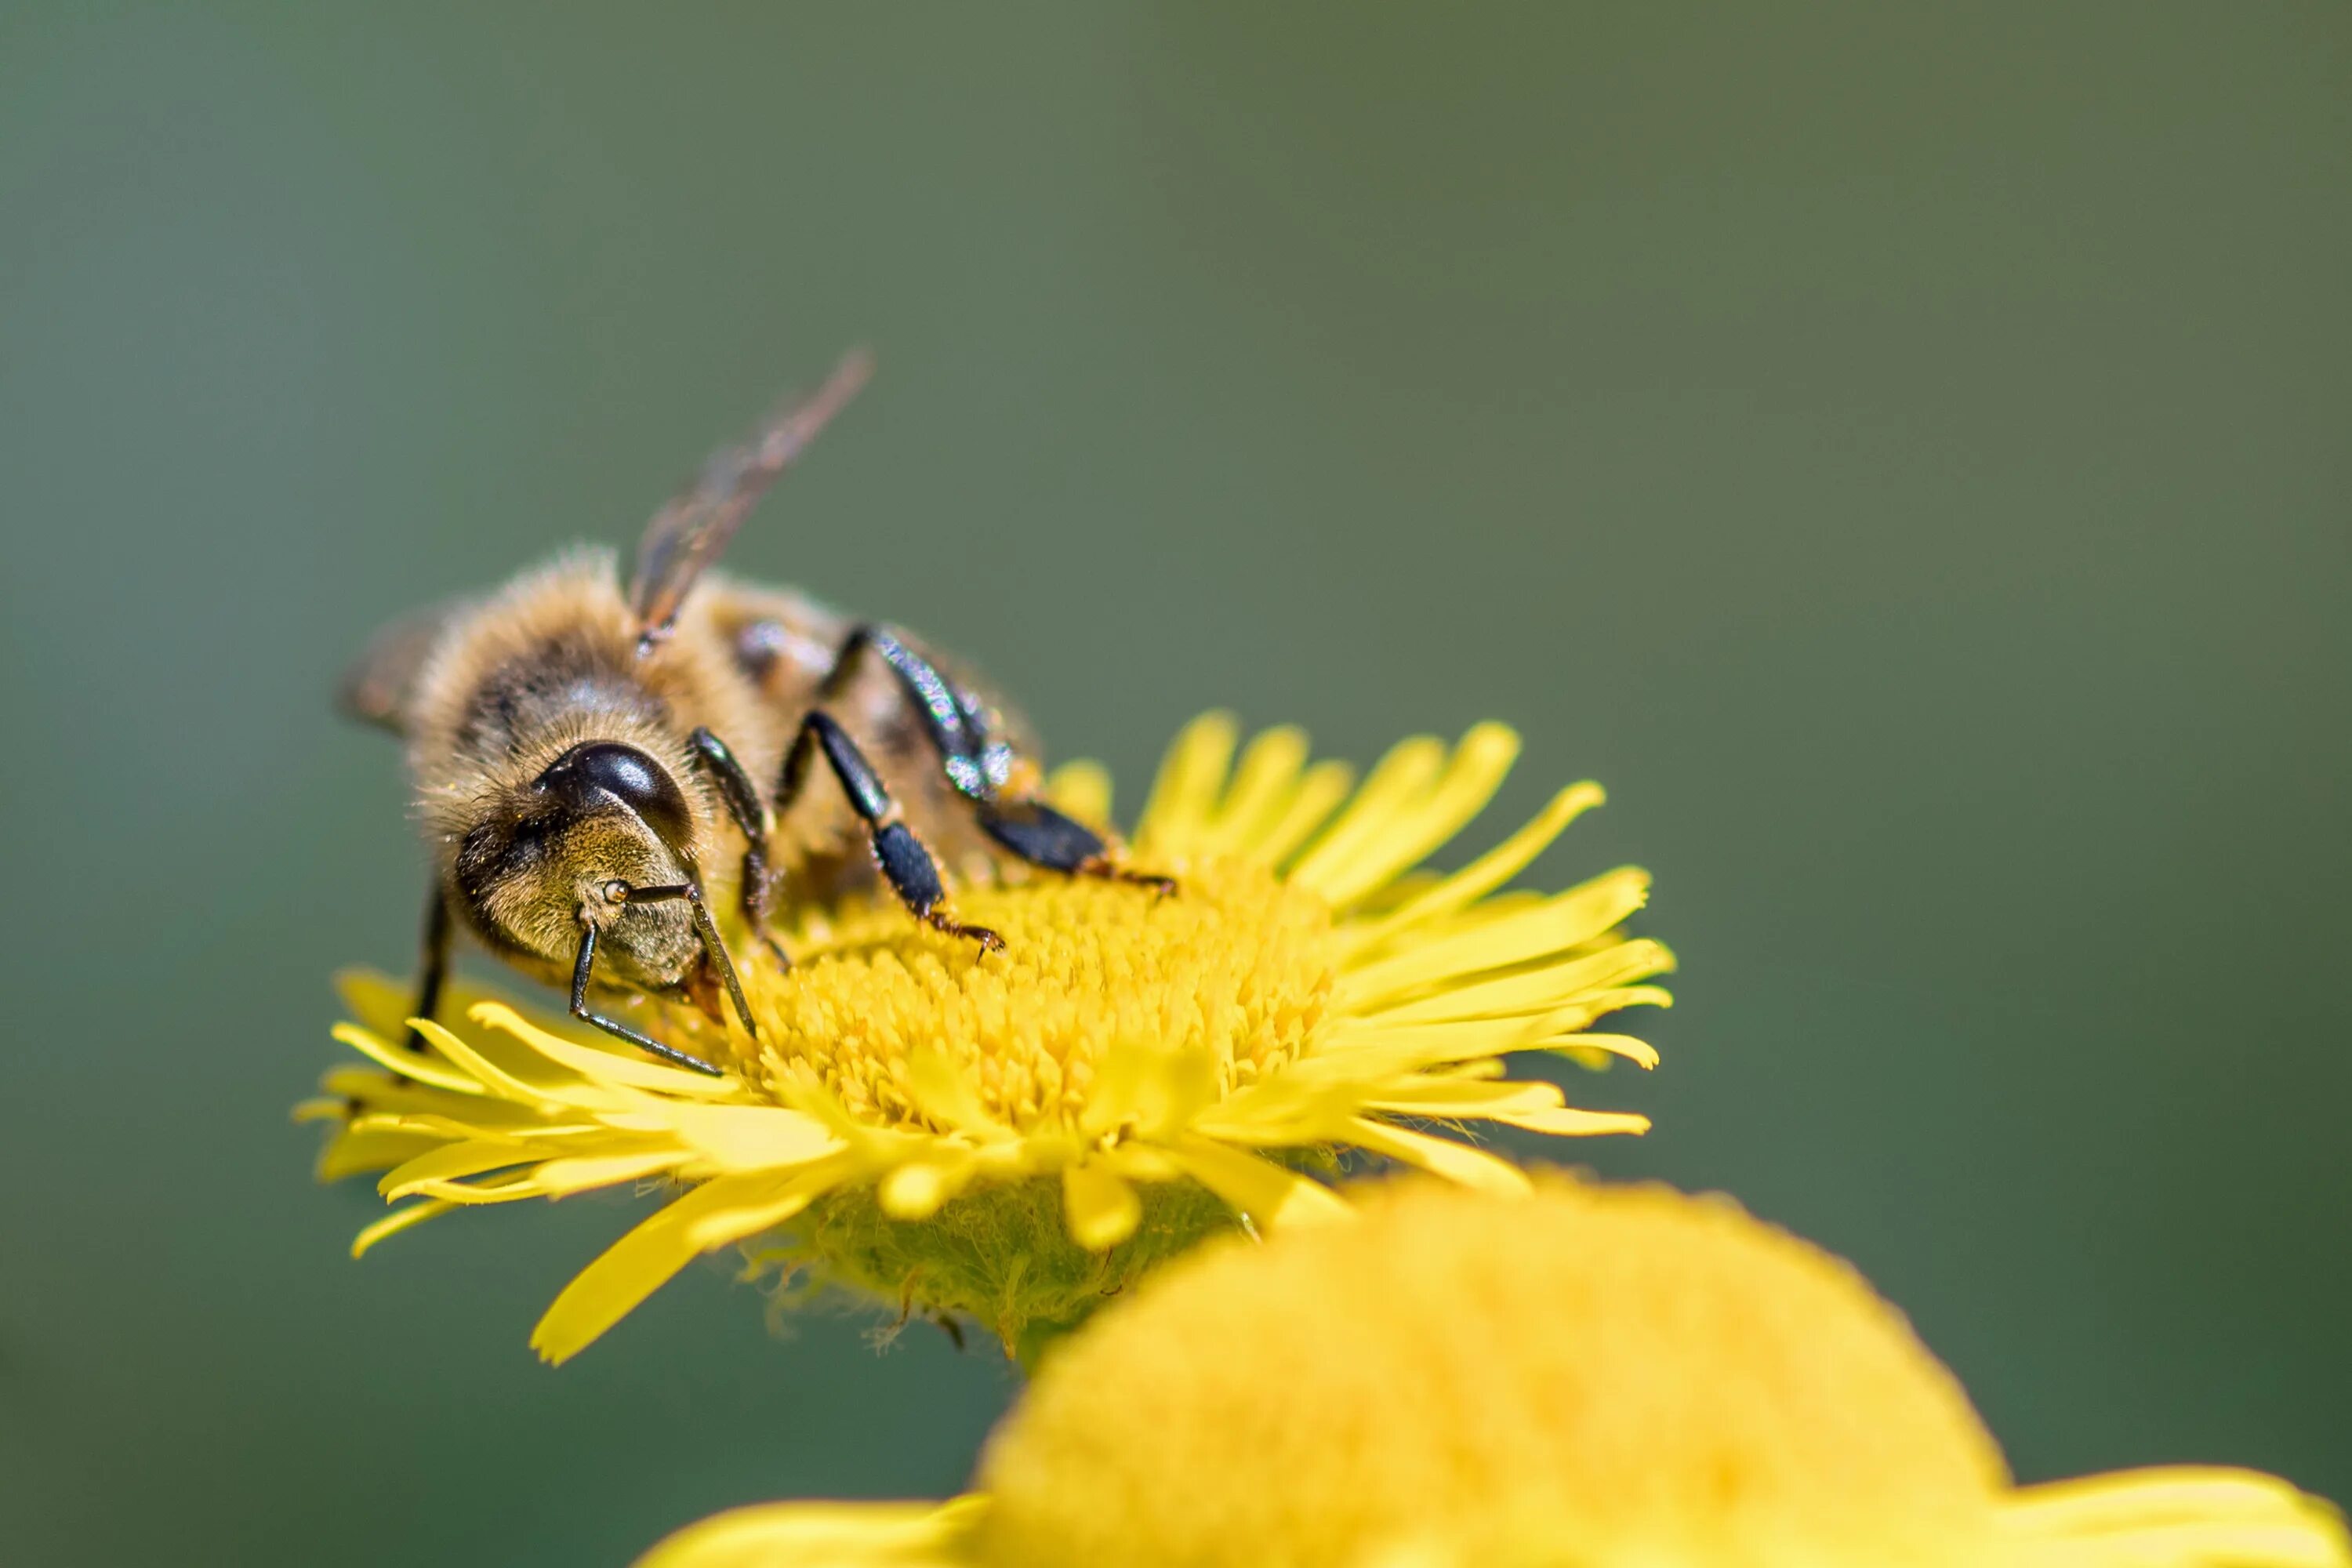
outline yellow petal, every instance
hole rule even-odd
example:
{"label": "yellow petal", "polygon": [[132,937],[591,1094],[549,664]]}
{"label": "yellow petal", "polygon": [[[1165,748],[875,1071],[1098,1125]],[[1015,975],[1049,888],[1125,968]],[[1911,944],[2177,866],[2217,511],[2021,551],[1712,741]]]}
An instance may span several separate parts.
{"label": "yellow petal", "polygon": [[692,1105],[672,1104],[646,1116],[673,1129],[702,1159],[725,1173],[774,1171],[803,1164],[843,1150],[844,1142],[815,1117],[788,1108],[759,1105]]}
{"label": "yellow petal", "polygon": [[336,1181],[365,1172],[386,1170],[445,1144],[446,1140],[435,1134],[373,1128],[346,1128],[332,1138],[322,1151],[314,1171],[321,1182]]}
{"label": "yellow petal", "polygon": [[1381,759],[1339,816],[1294,865],[1285,879],[1313,889],[1340,873],[1362,847],[1390,827],[1420,799],[1438,775],[1447,753],[1444,743],[1433,736],[1415,736],[1397,744]]}
{"label": "yellow petal", "polygon": [[1486,723],[1474,727],[1455,748],[1442,774],[1427,794],[1385,832],[1361,841],[1344,865],[1334,866],[1318,879],[1305,883],[1338,907],[1344,907],[1390,882],[1456,835],[1491,799],[1520,752],[1520,738],[1506,725]]}
{"label": "yellow petal", "polygon": [[700,1185],[636,1226],[604,1253],[564,1289],[534,1330],[530,1344],[544,1359],[559,1363],[577,1353],[699,1254],[790,1219],[845,1171],[829,1162],[794,1174],[723,1176]]}
{"label": "yellow petal", "polygon": [[1354,772],[1347,763],[1327,760],[1312,764],[1301,777],[1296,789],[1269,824],[1233,846],[1234,852],[1254,862],[1269,867],[1280,864],[1347,798],[1353,784]]}
{"label": "yellow petal", "polygon": [[971,1561],[962,1546],[979,1518],[984,1500],[975,1497],[940,1504],[908,1502],[846,1503],[787,1502],[737,1509],[692,1525],[665,1540],[636,1563],[635,1568],[955,1568]]}
{"label": "yellow petal", "polygon": [[1232,781],[1212,819],[1200,835],[1200,851],[1211,854],[1237,852],[1277,824],[1296,795],[1308,752],[1307,736],[1297,727],[1283,726],[1261,731],[1244,747]]}
{"label": "yellow petal", "polygon": [[1362,1011],[1373,1011],[1381,1001],[1452,978],[1509,966],[1563,952],[1602,933],[1642,907],[1649,887],[1647,874],[1630,868],[1475,930],[1418,942],[1384,959],[1349,969],[1342,983],[1351,1005]]}
{"label": "yellow petal", "polygon": [[907,1054],[907,1092],[920,1111],[945,1127],[980,1138],[1008,1137],[1011,1131],[988,1112],[971,1079],[946,1051],[931,1041],[918,1042]]}
{"label": "yellow petal", "polygon": [[537,1156],[527,1147],[505,1139],[478,1139],[445,1144],[406,1161],[385,1174],[377,1184],[380,1194],[394,1202],[436,1184],[532,1162]]}
{"label": "yellow petal", "polygon": [[1384,1025],[1504,1017],[1567,1012],[1580,998],[1604,992],[1612,994],[1596,1012],[1654,998],[1660,994],[1613,994],[1629,982],[1670,971],[1674,957],[1661,943],[1640,938],[1550,965],[1452,985],[1424,996],[1367,1005],[1362,1016]]}
{"label": "yellow petal", "polygon": [[457,1094],[479,1097],[484,1091],[480,1084],[467,1074],[427,1053],[408,1049],[405,1045],[393,1046],[383,1037],[352,1024],[338,1024],[331,1032],[333,1038],[380,1063],[399,1076]]}
{"label": "yellow petal", "polygon": [[1409,928],[1454,912],[1495,891],[1527,867],[1581,814],[1602,804],[1606,796],[1599,784],[1585,781],[1559,791],[1538,815],[1500,844],[1458,871],[1441,879],[1381,917],[1354,940],[1359,947],[1371,947]]}
{"label": "yellow petal", "polygon": [[1531,1190],[1528,1176],[1516,1166],[1481,1149],[1360,1117],[1350,1123],[1347,1140],[1369,1151],[1410,1164],[1461,1184],[1499,1196],[1520,1197]]}
{"label": "yellow petal", "polygon": [[731,1077],[719,1077],[667,1066],[643,1056],[632,1046],[608,1050],[574,1044],[536,1026],[503,1002],[485,1001],[471,1006],[467,1015],[477,1025],[503,1031],[556,1065],[592,1080],[693,1099],[715,1099],[740,1092],[740,1084]]}
{"label": "yellow petal", "polygon": [[898,1220],[913,1221],[929,1217],[969,1182],[977,1163],[970,1154],[949,1149],[931,1158],[911,1161],[891,1169],[878,1184],[877,1200],[884,1212]]}
{"label": "yellow petal", "polygon": [[1134,836],[1137,849],[1144,855],[1181,855],[1190,852],[1224,782],[1237,738],[1237,726],[1231,713],[1213,712],[1194,720],[1180,734],[1165,756]]}
{"label": "yellow petal", "polygon": [[2344,1568],[2352,1563],[2352,1545],[2337,1510],[2276,1478],[2243,1470],[2182,1467],[2121,1472],[2023,1489],[2002,1505],[2001,1526],[2019,1543],[2021,1563],[2046,1568]]}
{"label": "yellow petal", "polygon": [[353,1239],[350,1255],[355,1259],[361,1258],[379,1242],[394,1235],[449,1211],[452,1205],[445,1202],[427,1200],[412,1204],[390,1214],[363,1228]]}
{"label": "yellow petal", "polygon": [[1045,789],[1047,800],[1058,809],[1083,823],[1097,826],[1110,823],[1113,805],[1113,782],[1109,772],[1101,763],[1088,760],[1075,760],[1055,768],[1046,780]]}
{"label": "yellow petal", "polygon": [[1328,1188],[1303,1175],[1205,1138],[1188,1138],[1162,1147],[1172,1163],[1262,1227],[1270,1229],[1352,1216],[1345,1202]]}
{"label": "yellow petal", "polygon": [[1132,1236],[1141,1215],[1140,1198],[1132,1184],[1118,1173],[1097,1163],[1078,1163],[1063,1168],[1063,1184],[1066,1221],[1070,1236],[1078,1245],[1095,1252],[1107,1250]]}

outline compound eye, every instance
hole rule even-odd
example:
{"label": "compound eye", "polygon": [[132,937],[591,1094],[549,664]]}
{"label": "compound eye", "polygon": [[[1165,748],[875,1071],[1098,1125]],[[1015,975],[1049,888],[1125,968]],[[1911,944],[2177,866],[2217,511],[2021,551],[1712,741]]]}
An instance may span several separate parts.
{"label": "compound eye", "polygon": [[640,749],[619,742],[583,742],[562,754],[535,781],[538,789],[563,795],[584,810],[593,806],[600,795],[631,809],[673,849],[683,848],[691,838],[691,812],[682,793],[666,770]]}

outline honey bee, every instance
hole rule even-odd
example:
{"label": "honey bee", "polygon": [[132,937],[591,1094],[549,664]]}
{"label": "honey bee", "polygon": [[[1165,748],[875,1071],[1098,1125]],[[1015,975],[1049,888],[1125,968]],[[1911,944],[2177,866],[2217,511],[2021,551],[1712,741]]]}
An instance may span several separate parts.
{"label": "honey bee", "polygon": [[[458,927],[520,971],[569,990],[572,1015],[675,1064],[714,1074],[719,1069],[592,1007],[592,996],[634,992],[684,998],[720,1023],[722,995],[748,1032],[757,1031],[712,904],[731,892],[746,934],[790,963],[770,930],[780,899],[825,900],[880,879],[915,919],[990,952],[1004,946],[998,932],[956,919],[942,868],[1021,865],[1175,890],[1171,879],[1127,868],[1117,844],[1044,802],[1027,727],[968,670],[894,627],[845,616],[796,591],[734,581],[709,571],[755,502],[868,378],[870,361],[853,353],[813,395],[786,406],[745,446],[719,452],[695,484],[652,517],[625,587],[612,552],[577,549],[482,597],[440,605],[382,631],[342,683],[341,707],[403,737],[433,866],[415,1016],[435,1016]],[[820,763],[839,787],[811,787]]]}

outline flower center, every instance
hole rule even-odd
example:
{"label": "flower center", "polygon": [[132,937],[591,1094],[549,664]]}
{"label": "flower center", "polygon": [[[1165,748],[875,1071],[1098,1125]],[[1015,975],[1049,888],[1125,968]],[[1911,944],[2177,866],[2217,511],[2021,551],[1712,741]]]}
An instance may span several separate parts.
{"label": "flower center", "polygon": [[813,1074],[855,1115],[887,1125],[940,1131],[909,1089],[909,1059],[925,1051],[943,1053],[992,1118],[1021,1131],[1073,1123],[1086,1106],[1107,1053],[1122,1043],[1202,1056],[1214,1064],[1220,1092],[1230,1092],[1308,1052],[1332,1005],[1337,962],[1328,906],[1255,865],[1215,860],[1183,868],[1177,895],[1093,878],[1040,879],[1014,887],[972,887],[955,901],[958,919],[998,931],[1007,945],[998,953],[918,925],[887,896],[839,907],[784,938],[796,963],[787,973],[757,964],[744,975],[763,1045],[755,1086],[781,1100],[791,1078]]}

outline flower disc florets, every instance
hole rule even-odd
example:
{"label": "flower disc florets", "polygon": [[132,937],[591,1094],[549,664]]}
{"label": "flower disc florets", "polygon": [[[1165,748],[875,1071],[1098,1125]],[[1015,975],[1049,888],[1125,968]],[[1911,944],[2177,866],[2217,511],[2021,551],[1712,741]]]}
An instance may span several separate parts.
{"label": "flower disc florets", "polygon": [[[643,1021],[731,1075],[717,1080],[653,1063],[605,1038],[483,1000],[456,1027],[424,1026],[429,1057],[402,1052],[395,988],[363,983],[341,1037],[396,1076],[346,1068],[308,1110],[343,1123],[323,1163],[328,1174],[382,1169],[386,1197],[414,1201],[362,1237],[362,1244],[457,1205],[541,1197],[656,1177],[688,1186],[564,1290],[533,1341],[552,1360],[573,1354],[697,1253],[754,1238],[762,1256],[912,1310],[970,1315],[1016,1347],[1069,1324],[1161,1258],[1214,1231],[1251,1223],[1264,1232],[1348,1213],[1318,1172],[1355,1150],[1499,1193],[1526,1189],[1517,1168],[1437,1129],[1483,1121],[1561,1135],[1643,1131],[1642,1116],[1570,1110],[1552,1083],[1503,1079],[1502,1056],[1526,1050],[1652,1064],[1649,1047],[1590,1026],[1615,1008],[1668,999],[1646,981],[1672,966],[1665,948],[1617,929],[1646,899],[1646,875],[1623,868],[1557,896],[1498,891],[1601,794],[1574,785],[1496,848],[1447,876],[1416,869],[1487,803],[1517,751],[1509,731],[1481,725],[1454,748],[1420,738],[1394,749],[1358,790],[1338,764],[1311,764],[1297,731],[1265,731],[1238,757],[1231,721],[1212,715],[1179,739],[1136,831],[1133,862],[1178,879],[1172,895],[1125,881],[1046,878],[962,889],[957,913],[1003,934],[1001,953],[929,931],[879,896],[800,913],[779,935],[796,961],[787,971],[754,955],[741,965],[759,1037],[649,1003]],[[1083,765],[1057,775],[1055,799],[1075,816],[1108,820],[1108,784]]]}

